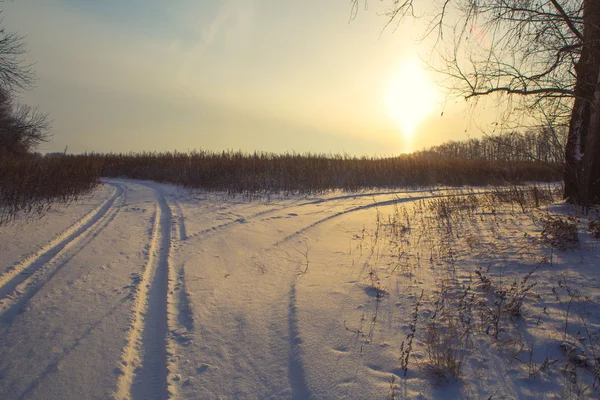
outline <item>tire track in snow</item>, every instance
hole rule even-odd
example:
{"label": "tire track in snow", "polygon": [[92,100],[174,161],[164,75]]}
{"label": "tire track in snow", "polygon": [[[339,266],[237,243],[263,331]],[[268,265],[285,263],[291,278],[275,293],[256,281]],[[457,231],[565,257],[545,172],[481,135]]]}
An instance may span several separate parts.
{"label": "tire track in snow", "polygon": [[326,203],[332,201],[342,200],[350,198],[363,197],[370,196],[370,197],[382,195],[399,194],[408,193],[406,192],[400,192],[396,191],[394,192],[381,192],[370,194],[359,194],[347,195],[315,200],[293,205],[279,207],[275,207],[252,214],[246,217],[243,216],[221,224],[209,227],[194,233],[186,235],[186,239],[191,239],[217,231],[237,223],[245,223],[263,216],[269,214],[286,210],[292,208]]}
{"label": "tire track in snow", "polygon": [[274,243],[274,246],[278,246],[300,235],[310,229],[316,226],[331,220],[345,215],[351,213],[365,210],[377,207],[381,207],[395,204],[412,202],[416,201],[440,198],[457,197],[471,195],[480,195],[494,193],[491,191],[481,191],[483,192],[467,193],[455,193],[444,195],[433,195],[393,199],[379,202],[375,202],[359,206],[357,206],[341,211],[335,213],[312,223],[288,235],[282,239]]}
{"label": "tire track in snow", "polygon": [[[301,207],[325,203],[352,198],[372,197],[377,196],[399,194],[416,193],[412,191],[392,191],[390,192],[363,193],[333,197],[331,198],[319,199],[289,206],[277,207],[255,213],[245,217],[241,217],[218,225],[212,226],[186,236],[186,240],[190,240],[202,236],[219,231],[234,224],[241,224],[246,223],[263,216],[273,213]],[[298,231],[275,243],[275,245],[281,244],[311,228],[325,221],[342,215],[346,213],[374,207],[378,205],[383,206],[400,202],[417,200],[426,198],[445,197],[433,195],[431,196],[424,196],[412,198],[395,199],[390,201],[386,201],[360,206],[334,214],[316,222]],[[449,190],[451,189],[432,189],[431,192],[436,191]]]}
{"label": "tire track in snow", "polygon": [[[172,259],[168,269],[167,319],[168,333],[166,338],[167,366],[167,384],[168,396],[176,398],[178,393],[180,380],[178,360],[179,356],[178,349],[188,346],[192,340],[194,328],[194,316],[191,307],[191,302],[185,279],[185,264],[174,266]],[[174,253],[188,237],[183,211],[178,201],[171,197],[169,202],[164,200],[168,197],[162,188],[150,184],[146,186],[152,187],[156,190],[165,208],[170,210],[173,220],[172,238],[169,257],[172,257]],[[173,245],[175,240],[178,245]]]}
{"label": "tire track in snow", "polygon": [[[291,395],[292,399],[311,399],[313,396],[306,379],[306,371],[302,357],[303,355],[302,343],[303,343],[299,326],[299,321],[297,304],[296,279],[291,286],[289,293],[288,328],[289,351],[288,356],[288,380],[292,391]],[[318,225],[349,213],[370,209],[376,207],[443,197],[465,196],[461,193],[451,193],[453,194],[422,196],[407,198],[398,198],[354,207],[331,215],[316,221],[289,235],[274,244],[276,246],[284,243],[310,229]],[[486,190],[485,192],[473,193],[477,195],[488,193]]]}
{"label": "tire track in snow", "polygon": [[173,215],[162,191],[153,185],[143,185],[155,190],[157,201],[146,266],[144,266],[134,299],[132,310],[132,318],[126,345],[122,352],[122,358],[115,396],[118,399],[167,399],[173,396],[175,389],[172,365],[175,361],[174,348],[170,335],[171,315],[174,304],[172,286],[176,280],[169,265],[172,242],[171,237]]}
{"label": "tire track in snow", "polygon": [[235,224],[243,224],[249,221],[269,213],[274,212],[280,211],[286,207],[281,208],[276,208],[259,212],[251,215],[247,217],[240,217],[218,225],[212,226],[186,236],[186,240],[188,243],[193,239],[212,233],[216,233],[216,232]]}
{"label": "tire track in snow", "polygon": [[343,195],[327,198],[323,198],[314,200],[299,204],[298,206],[320,204],[332,201],[354,199],[354,198],[371,197],[386,195],[414,194],[416,193],[427,192],[433,193],[439,191],[447,191],[454,190],[451,188],[431,188],[427,189],[405,190],[379,191],[381,192],[370,192],[349,194]]}
{"label": "tire track in snow", "polygon": [[202,230],[186,236],[186,239],[192,239],[211,233],[215,232],[230,226],[234,224],[241,224],[246,223],[248,219],[252,219],[257,217],[267,212],[262,212],[250,216],[246,218],[242,217],[233,220],[217,225],[206,228]]}
{"label": "tire track in snow", "polygon": [[[239,224],[246,223],[263,216],[269,214],[299,207],[314,205],[353,198],[371,197],[387,195],[419,193],[419,191],[384,191],[386,192],[365,193],[351,194],[327,198],[323,198],[288,206],[276,207],[258,212],[245,217],[240,217],[224,223],[206,228],[191,234],[185,234],[185,239],[180,239],[183,241],[196,238],[207,234],[215,232],[228,227],[234,224]],[[182,219],[179,227],[181,233],[182,226],[185,233],[185,225],[181,224],[184,218],[180,206],[176,203],[177,212],[181,213]],[[430,189],[428,192],[447,190],[452,189]],[[367,208],[372,207],[372,205],[368,205]],[[279,244],[286,240],[281,241],[276,244]],[[380,205],[385,205],[383,201]],[[184,237],[183,236],[180,232],[180,237]],[[331,216],[327,218],[332,218],[335,216]]]}
{"label": "tire track in snow", "polygon": [[292,392],[292,399],[297,400],[303,400],[313,398],[306,382],[306,375],[302,358],[302,339],[300,335],[296,301],[296,281],[294,281],[291,286],[289,294],[288,328],[289,342],[288,365],[288,379]]}
{"label": "tire track in snow", "polygon": [[182,209],[180,203],[173,199],[173,207],[170,209],[175,210],[173,217],[177,223],[177,234],[178,234],[177,238],[180,242],[187,240],[188,234],[187,236],[187,231],[185,223],[185,216]]}
{"label": "tire track in snow", "polygon": [[[45,269],[55,267],[48,279],[52,277],[56,271],[70,259],[68,255],[78,244],[83,243],[82,248],[112,221],[120,209],[121,204],[114,208],[115,203],[119,199],[123,202],[125,190],[120,184],[108,183],[115,188],[115,192],[108,199],[78,220],[68,228],[34,253],[15,265],[0,277],[0,302],[10,295],[9,307],[16,299],[21,303],[34,295],[41,285],[30,284],[31,279]],[[4,312],[8,305],[0,304],[0,312]]]}
{"label": "tire track in snow", "polygon": [[185,278],[185,265],[182,264],[177,271],[176,283],[174,288],[174,292],[178,296],[175,298],[176,302],[175,308],[176,312],[172,315],[176,315],[178,328],[175,332],[177,341],[181,343],[185,343],[190,339],[186,334],[194,331],[195,321],[190,296]]}
{"label": "tire track in snow", "polygon": [[420,196],[420,197],[396,199],[386,201],[371,203],[364,205],[355,207],[341,211],[335,213],[312,223],[288,235],[274,244],[274,246],[278,246],[300,235],[310,229],[318,225],[353,212],[361,211],[381,206],[385,206],[400,203],[416,201],[437,197],[442,197],[440,196]]}
{"label": "tire track in snow", "polygon": [[[171,259],[175,249],[171,239],[167,261],[167,277],[168,281],[166,298],[167,304],[167,322],[168,334],[166,338],[167,368],[167,385],[168,397],[177,398],[180,379],[178,361],[178,345],[188,345],[191,338],[189,334],[193,329],[193,314],[190,306],[189,295],[185,282],[185,268],[183,264],[176,270]],[[180,244],[187,239],[187,233],[184,221],[185,217],[179,204],[175,199],[172,206],[166,201],[166,197],[162,189],[157,189],[160,194],[160,199],[164,208],[168,210],[173,218],[173,209],[175,209],[175,217],[178,221],[177,227],[173,227],[172,236]]]}

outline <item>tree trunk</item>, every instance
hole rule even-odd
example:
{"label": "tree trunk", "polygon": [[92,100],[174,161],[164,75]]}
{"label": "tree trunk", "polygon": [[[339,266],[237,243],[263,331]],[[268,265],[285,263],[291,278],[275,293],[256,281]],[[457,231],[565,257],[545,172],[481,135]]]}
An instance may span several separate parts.
{"label": "tree trunk", "polygon": [[600,106],[599,90],[600,68],[600,0],[584,0],[584,19],[583,46],[581,56],[575,68],[577,79],[575,89],[575,99],[570,124],[565,156],[565,173],[564,177],[565,187],[564,197],[571,202],[585,206],[600,203],[600,165],[597,159],[600,154]]}
{"label": "tree trunk", "polygon": [[568,137],[566,146],[564,180],[564,198],[570,202],[578,204],[582,204],[582,180],[583,158],[587,135],[588,128],[587,121],[589,121],[589,103],[581,98],[581,89],[577,83],[575,91],[577,97],[574,103],[571,120],[570,121]]}
{"label": "tree trunk", "polygon": [[584,169],[585,187],[583,199],[583,204],[587,206],[593,204],[600,204],[600,69],[598,67],[596,89],[593,102],[591,108],[589,130],[586,147],[586,151],[584,159]]}

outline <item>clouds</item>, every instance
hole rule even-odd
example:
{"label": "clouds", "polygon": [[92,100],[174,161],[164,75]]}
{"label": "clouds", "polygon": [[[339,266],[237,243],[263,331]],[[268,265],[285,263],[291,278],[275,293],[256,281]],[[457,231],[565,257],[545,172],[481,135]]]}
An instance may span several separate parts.
{"label": "clouds", "polygon": [[182,53],[183,61],[177,75],[180,83],[187,87],[195,86],[204,87],[206,79],[201,79],[208,74],[214,77],[225,76],[229,78],[231,74],[231,66],[241,65],[240,59],[249,47],[252,27],[252,8],[250,2],[237,2],[227,1],[206,9],[197,6],[180,15],[177,19],[179,26],[183,27],[192,34],[185,40],[180,41],[179,49]]}

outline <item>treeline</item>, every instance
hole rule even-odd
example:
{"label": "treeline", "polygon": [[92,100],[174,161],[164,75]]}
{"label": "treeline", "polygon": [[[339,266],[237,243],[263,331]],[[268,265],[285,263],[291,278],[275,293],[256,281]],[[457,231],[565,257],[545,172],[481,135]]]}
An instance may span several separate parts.
{"label": "treeline", "polygon": [[517,162],[511,161],[454,160],[431,157],[424,154],[414,154],[387,158],[355,157],[344,155],[288,154],[199,151],[191,153],[94,154],[83,156],[95,164],[101,164],[101,174],[106,177],[141,179],[172,183],[186,187],[231,193],[258,194],[274,192],[297,193],[316,193],[335,189],[351,191],[378,188],[390,188],[414,186],[503,184],[530,181],[559,181],[562,175],[557,169],[541,163],[526,161]]}
{"label": "treeline", "polygon": [[528,131],[524,133],[514,132],[460,141],[450,141],[419,152],[423,156],[453,160],[513,161],[534,161],[552,164],[563,164],[565,154],[566,130],[562,128],[554,128],[548,127],[542,129]]}
{"label": "treeline", "polygon": [[175,184],[188,188],[222,192],[232,195],[260,196],[271,193],[288,194],[313,194],[334,190],[355,191],[382,188],[513,184],[534,181],[542,182],[557,181],[561,179],[560,167],[532,161],[496,161],[451,159],[422,153],[385,158],[355,157],[344,155],[288,154],[199,151],[191,153],[157,153],[101,154],[0,157],[0,225],[15,218],[20,214],[41,214],[55,202],[67,203],[92,190],[102,177],[139,179]]}

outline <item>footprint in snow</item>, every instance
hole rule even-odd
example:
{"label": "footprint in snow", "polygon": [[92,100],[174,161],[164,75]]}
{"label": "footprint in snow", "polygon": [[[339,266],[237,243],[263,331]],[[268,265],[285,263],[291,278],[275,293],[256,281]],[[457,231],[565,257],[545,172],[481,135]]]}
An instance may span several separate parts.
{"label": "footprint in snow", "polygon": [[202,364],[200,367],[196,368],[196,372],[199,374],[201,374],[209,370],[210,369],[217,368],[209,364],[204,363],[206,364]]}

